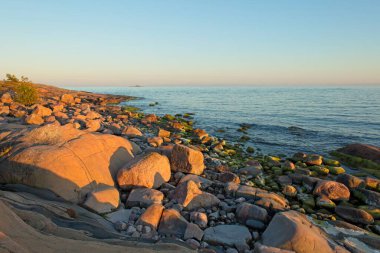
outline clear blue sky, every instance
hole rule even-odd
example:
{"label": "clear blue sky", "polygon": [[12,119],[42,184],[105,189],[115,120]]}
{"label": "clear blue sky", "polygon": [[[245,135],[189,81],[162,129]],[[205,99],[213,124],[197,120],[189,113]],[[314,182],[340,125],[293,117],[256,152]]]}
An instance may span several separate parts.
{"label": "clear blue sky", "polygon": [[295,84],[299,85],[322,84],[380,84],[380,0],[256,0],[137,0],[133,1],[79,0],[0,0],[0,74],[11,73],[29,76],[33,81],[62,85],[198,85]]}

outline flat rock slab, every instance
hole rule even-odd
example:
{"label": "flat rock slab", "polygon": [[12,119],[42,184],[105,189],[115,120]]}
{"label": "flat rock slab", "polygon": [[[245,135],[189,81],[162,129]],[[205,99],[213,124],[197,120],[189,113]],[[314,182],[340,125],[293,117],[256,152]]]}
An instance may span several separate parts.
{"label": "flat rock slab", "polygon": [[247,243],[252,239],[251,233],[249,231],[247,227],[238,225],[219,225],[214,227],[210,227],[205,230],[203,240],[208,243],[214,245],[230,246],[231,247],[244,248],[248,247]]}

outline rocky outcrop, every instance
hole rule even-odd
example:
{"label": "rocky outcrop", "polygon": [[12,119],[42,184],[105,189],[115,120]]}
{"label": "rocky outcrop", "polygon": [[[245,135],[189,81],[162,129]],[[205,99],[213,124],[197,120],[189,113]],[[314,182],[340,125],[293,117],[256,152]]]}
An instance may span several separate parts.
{"label": "rocky outcrop", "polygon": [[87,133],[76,129],[69,125],[62,126],[54,125],[47,125],[18,137],[13,142],[18,143],[12,149],[7,159],[0,162],[0,182],[5,183],[16,183],[23,184],[35,187],[48,189],[67,200],[77,203],[82,202],[85,198],[86,194],[95,190],[103,186],[114,186],[114,178],[118,170],[127,162],[132,159],[139,149],[126,139],[110,135],[102,135]]}
{"label": "rocky outcrop", "polygon": [[120,169],[117,175],[117,181],[119,186],[123,189],[129,189],[137,187],[156,188],[160,187],[163,183],[168,182],[171,176],[169,159],[167,157],[155,152],[152,152],[141,157],[137,157],[129,162]]}
{"label": "rocky outcrop", "polygon": [[372,145],[366,144],[354,143],[356,144],[351,144],[337,150],[338,152],[352,156],[354,156],[369,160],[370,160],[379,164],[380,164],[380,148]]}

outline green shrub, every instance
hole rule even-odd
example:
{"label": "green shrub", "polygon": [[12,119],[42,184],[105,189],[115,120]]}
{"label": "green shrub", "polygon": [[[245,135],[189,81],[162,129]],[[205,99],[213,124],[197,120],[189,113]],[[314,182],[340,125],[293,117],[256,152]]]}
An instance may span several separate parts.
{"label": "green shrub", "polygon": [[36,88],[30,83],[26,82],[21,82],[16,84],[15,89],[14,89],[16,94],[15,99],[18,102],[25,105],[31,105],[36,103],[38,99],[38,92]]}

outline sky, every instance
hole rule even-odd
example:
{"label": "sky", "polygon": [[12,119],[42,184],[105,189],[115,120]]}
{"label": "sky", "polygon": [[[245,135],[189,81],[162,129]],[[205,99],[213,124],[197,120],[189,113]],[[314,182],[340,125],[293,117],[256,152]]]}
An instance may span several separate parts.
{"label": "sky", "polygon": [[0,75],[7,73],[27,76],[35,82],[67,86],[182,85],[380,85],[380,0],[374,0],[203,0],[68,0],[62,1],[40,0],[0,0]]}

